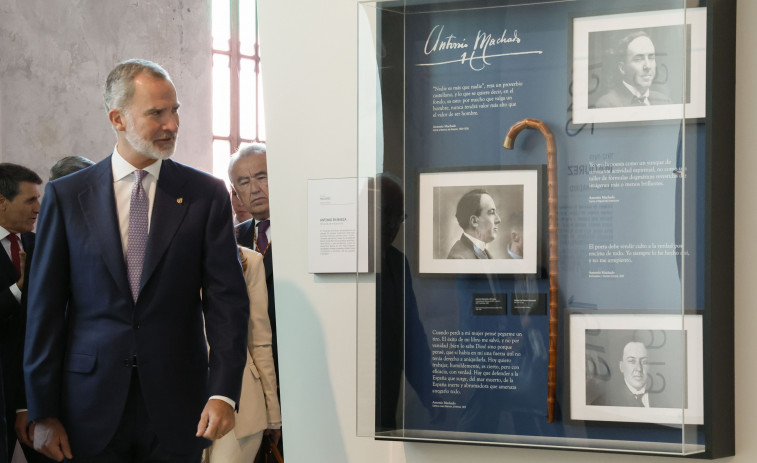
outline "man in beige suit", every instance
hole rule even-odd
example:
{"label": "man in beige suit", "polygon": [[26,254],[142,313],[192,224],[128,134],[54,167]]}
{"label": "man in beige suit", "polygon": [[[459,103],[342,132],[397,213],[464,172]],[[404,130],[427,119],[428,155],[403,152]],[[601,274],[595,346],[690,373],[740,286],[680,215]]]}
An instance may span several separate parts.
{"label": "man in beige suit", "polygon": [[211,463],[232,463],[253,462],[265,432],[272,434],[275,443],[280,436],[281,420],[280,407],[277,394],[277,382],[272,353],[272,332],[267,309],[268,299],[267,295],[263,257],[260,253],[243,247],[239,248],[250,300],[250,316],[248,338],[247,364],[244,372],[241,396],[234,429],[228,434],[215,442],[208,450],[204,461]]}

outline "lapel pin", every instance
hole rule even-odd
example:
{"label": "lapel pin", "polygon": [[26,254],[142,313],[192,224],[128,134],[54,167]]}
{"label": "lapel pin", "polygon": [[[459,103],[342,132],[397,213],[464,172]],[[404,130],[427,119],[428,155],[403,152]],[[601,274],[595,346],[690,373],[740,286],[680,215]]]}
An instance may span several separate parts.
{"label": "lapel pin", "polygon": [[179,197],[181,198],[177,198],[177,200],[176,200],[178,204],[182,204],[183,202],[183,197]]}

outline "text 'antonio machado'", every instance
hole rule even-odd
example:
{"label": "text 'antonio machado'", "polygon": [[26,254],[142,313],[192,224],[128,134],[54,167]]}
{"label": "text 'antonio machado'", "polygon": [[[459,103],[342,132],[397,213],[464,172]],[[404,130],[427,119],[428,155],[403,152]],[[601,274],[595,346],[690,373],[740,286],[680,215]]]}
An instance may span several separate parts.
{"label": "text 'antonio machado'", "polygon": [[498,57],[533,54],[541,54],[544,52],[538,50],[528,51],[515,51],[499,53],[509,46],[522,43],[517,30],[509,31],[504,28],[501,34],[492,34],[478,29],[471,48],[467,37],[459,38],[453,33],[446,33],[443,25],[435,25],[427,37],[424,48],[425,56],[449,56],[444,52],[461,50],[459,57],[455,59],[436,62],[418,64],[418,66],[432,66],[456,63],[467,64],[475,71],[481,71],[491,64],[488,59]]}

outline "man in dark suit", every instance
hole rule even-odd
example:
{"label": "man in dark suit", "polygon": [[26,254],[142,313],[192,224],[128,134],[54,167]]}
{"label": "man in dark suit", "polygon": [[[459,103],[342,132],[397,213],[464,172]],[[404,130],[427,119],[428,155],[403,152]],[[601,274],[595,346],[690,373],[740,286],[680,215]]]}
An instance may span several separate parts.
{"label": "man in dark suit", "polygon": [[2,409],[7,428],[1,439],[7,440],[8,451],[7,460],[12,460],[17,438],[19,442],[28,462],[48,460],[33,450],[27,431],[27,417],[22,368],[29,266],[34,249],[34,227],[40,207],[39,185],[43,182],[35,172],[23,166],[3,162],[0,166],[0,241],[4,247],[0,259],[0,362],[2,394],[5,398],[5,404]]}
{"label": "man in dark suit", "polygon": [[[7,444],[6,435],[7,431],[6,422],[6,418],[4,414],[0,413],[0,461],[4,462],[8,460]],[[2,390],[2,384],[0,384],[0,410],[5,410],[5,405],[4,394]],[[0,363],[0,377],[2,377],[2,366]]]}
{"label": "man in dark suit", "polygon": [[648,351],[642,342],[630,341],[624,347],[622,357],[618,365],[623,377],[623,382],[611,381],[606,384],[606,390],[591,405],[638,407],[650,408],[650,397],[647,389],[649,372],[648,367]]}
{"label": "man in dark suit", "polygon": [[487,249],[487,244],[491,242],[496,238],[501,220],[497,212],[493,198],[484,189],[475,189],[462,196],[457,205],[455,217],[463,232],[460,239],[450,249],[447,259],[492,259],[491,255]]}
{"label": "man in dark suit", "polygon": [[[260,143],[244,144],[231,158],[228,173],[233,188],[245,209],[254,217],[238,225],[236,229],[238,243],[243,246],[254,249],[263,255],[268,295],[268,311],[272,332],[272,349],[276,378],[280,378],[279,374],[273,270],[272,263],[272,240],[271,231],[266,149],[265,145]],[[281,430],[266,429],[267,433],[283,454],[283,446],[281,442]],[[281,380],[277,384],[277,392],[280,398],[280,388]]]}
{"label": "man in dark suit", "polygon": [[253,143],[244,146],[232,156],[229,166],[229,177],[232,185],[243,205],[249,211],[253,218],[238,225],[236,230],[238,243],[243,246],[254,249],[263,254],[268,294],[268,309],[273,335],[273,355],[277,378],[279,377],[276,331],[274,284],[272,262],[272,249],[266,147],[260,143]]}
{"label": "man in dark suit", "polygon": [[643,31],[635,31],[622,38],[615,50],[614,54],[617,60],[617,67],[619,78],[618,84],[600,97],[595,104],[595,108],[606,108],[671,104],[670,98],[666,95],[651,88],[656,75],[656,56],[655,47],[649,35]]}
{"label": "man in dark suit", "polygon": [[56,460],[76,458],[75,462],[200,462],[202,448],[232,429],[245,362],[249,299],[234,239],[229,196],[222,182],[204,173],[172,161],[179,123],[177,94],[168,73],[157,64],[142,60],[131,60],[118,64],[108,75],[104,97],[109,118],[118,138],[113,154],[92,167],[48,183],[42,207],[29,287],[29,314],[24,365],[29,413],[34,429],[34,447]]}

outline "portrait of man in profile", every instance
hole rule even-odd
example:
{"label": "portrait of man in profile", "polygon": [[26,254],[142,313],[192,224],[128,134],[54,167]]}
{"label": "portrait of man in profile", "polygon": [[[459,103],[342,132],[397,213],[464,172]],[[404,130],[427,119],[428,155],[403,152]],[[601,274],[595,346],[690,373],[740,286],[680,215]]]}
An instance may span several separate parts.
{"label": "portrait of man in profile", "polygon": [[455,216],[462,231],[460,238],[450,249],[447,259],[492,259],[493,257],[486,247],[496,239],[501,221],[493,198],[485,189],[475,189],[468,192],[461,197],[457,204]]}
{"label": "portrait of man in profile", "polygon": [[419,269],[420,273],[527,274],[535,273],[538,257],[540,208],[538,190],[538,171],[533,169],[492,170],[483,171],[431,172],[421,175],[418,212],[420,256]]}

